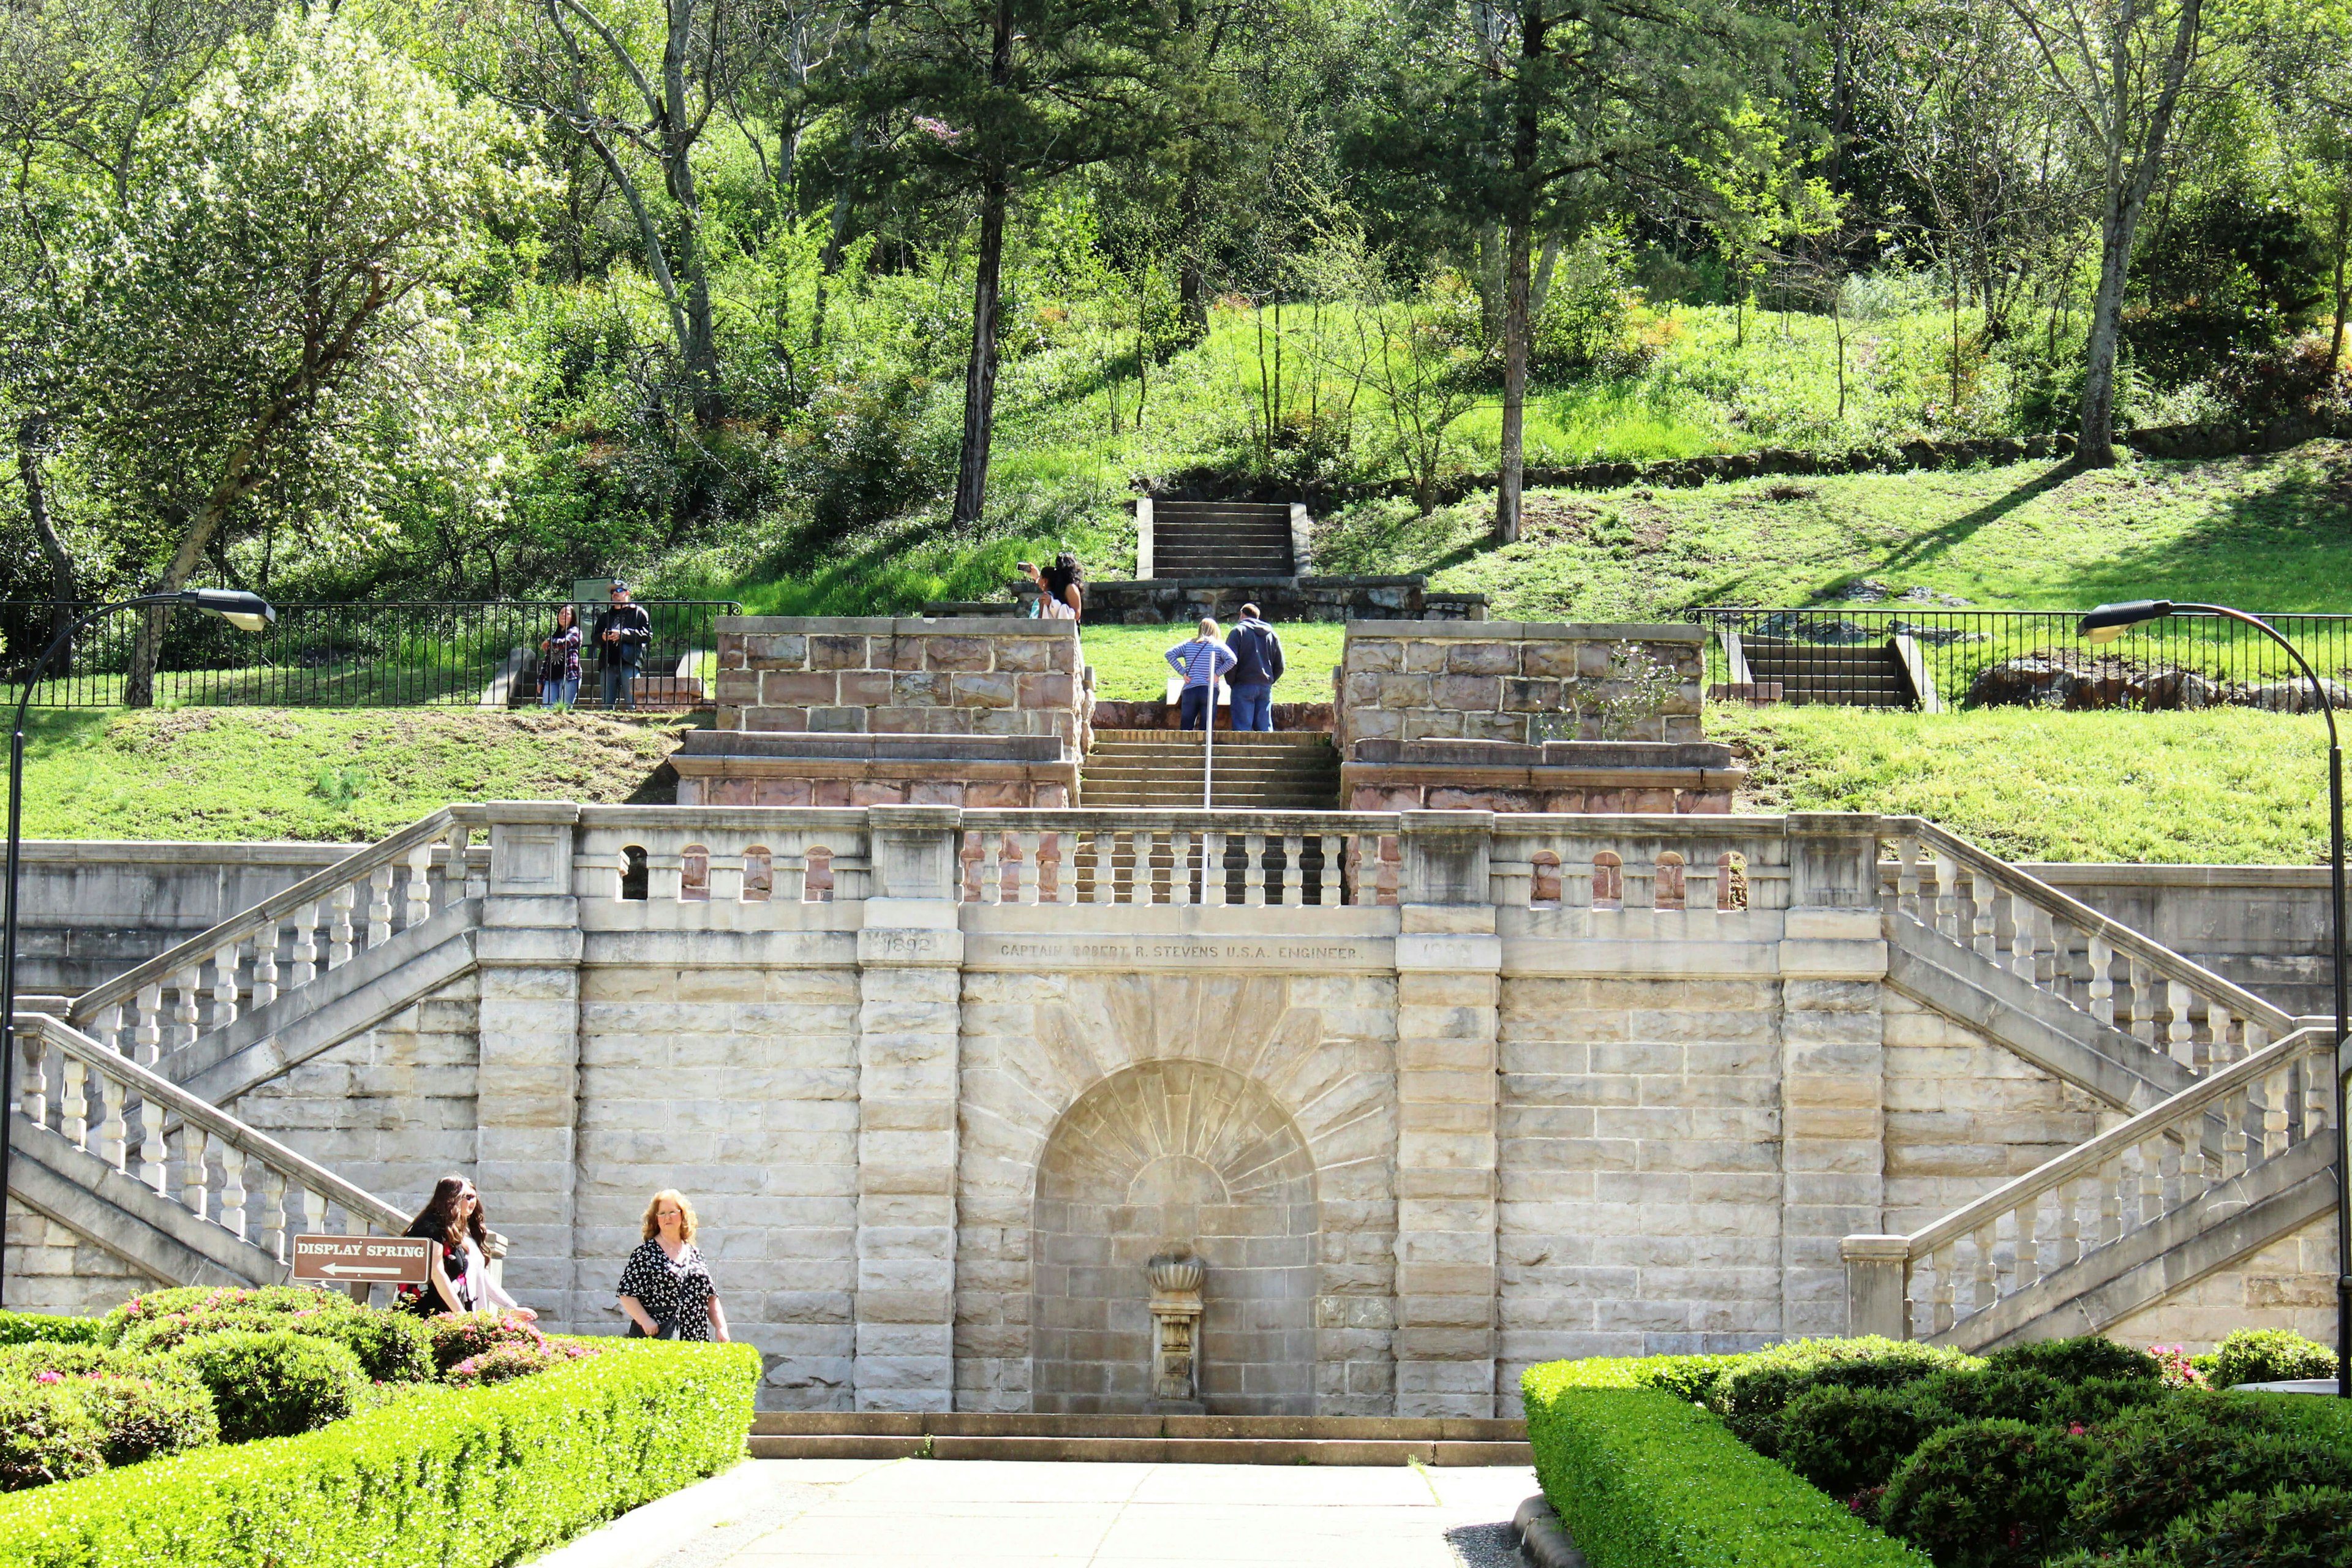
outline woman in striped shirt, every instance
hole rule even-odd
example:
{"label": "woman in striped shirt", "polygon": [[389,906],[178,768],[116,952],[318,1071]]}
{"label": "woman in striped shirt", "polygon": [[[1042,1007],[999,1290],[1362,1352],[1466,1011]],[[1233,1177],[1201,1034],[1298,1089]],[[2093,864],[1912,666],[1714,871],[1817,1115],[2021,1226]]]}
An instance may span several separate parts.
{"label": "woman in striped shirt", "polygon": [[1166,651],[1166,660],[1183,678],[1180,699],[1180,728],[1186,730],[1207,727],[1213,717],[1213,681],[1234,665],[1237,657],[1221,641],[1218,623],[1213,618],[1201,619],[1197,637]]}

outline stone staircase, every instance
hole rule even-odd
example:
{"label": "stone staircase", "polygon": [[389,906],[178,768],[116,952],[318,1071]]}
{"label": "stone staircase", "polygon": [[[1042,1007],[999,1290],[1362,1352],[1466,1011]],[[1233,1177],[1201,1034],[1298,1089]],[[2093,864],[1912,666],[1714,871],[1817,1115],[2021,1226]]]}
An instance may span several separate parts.
{"label": "stone staircase", "polygon": [[1149,500],[1139,534],[1148,536],[1149,564],[1139,563],[1139,578],[1225,578],[1292,577],[1304,571],[1297,546],[1304,509],[1286,503],[1161,500]]}
{"label": "stone staircase", "polygon": [[458,806],[437,812],[63,1005],[63,1016],[19,1011],[20,1093],[11,1116],[10,1194],[150,1279],[174,1285],[283,1283],[290,1237],[306,1232],[398,1235],[408,1215],[288,1148],[220,1108],[434,994],[473,965],[488,850],[469,844],[479,811]]}
{"label": "stone staircase", "polygon": [[2298,1019],[1968,843],[1916,818],[1893,822],[1897,857],[1881,866],[1892,987],[1935,1011],[1980,1030],[2129,1119],[1914,1233],[1846,1237],[1849,1331],[1927,1339],[1976,1352],[2021,1341],[2098,1332],[2298,1231],[2334,1207],[2334,1026]]}
{"label": "stone staircase", "polygon": [[1820,704],[1940,711],[1941,701],[1929,671],[1912,637],[1899,635],[1874,645],[1821,644],[1726,631],[1720,634],[1733,689],[1779,689],[1779,700],[1795,704]]}
{"label": "stone staircase", "polygon": [[[1328,733],[1321,731],[1219,731],[1209,768],[1213,806],[1282,811],[1326,811],[1337,808],[1340,784],[1339,759]],[[1205,739],[1201,731],[1140,730],[1099,730],[1080,773],[1080,805],[1091,808],[1192,809],[1202,806]]]}

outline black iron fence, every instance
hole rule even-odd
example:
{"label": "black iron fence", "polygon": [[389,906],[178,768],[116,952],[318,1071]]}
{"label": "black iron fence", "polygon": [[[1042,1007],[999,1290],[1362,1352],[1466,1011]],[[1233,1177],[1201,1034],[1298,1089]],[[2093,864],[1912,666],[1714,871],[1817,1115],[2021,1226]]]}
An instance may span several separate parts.
{"label": "black iron fence", "polygon": [[[154,702],[192,706],[356,707],[475,706],[536,700],[540,642],[551,635],[562,601],[461,603],[280,604],[276,624],[259,635],[242,632],[210,616],[175,607],[167,616],[152,686]],[[733,601],[640,601],[652,625],[634,695],[640,707],[697,707],[714,680],[716,618],[742,613]],[[122,610],[100,618],[76,636],[65,670],[42,680],[33,694],[37,707],[108,707],[121,704],[143,611]],[[0,671],[17,685],[50,637],[55,606],[46,601],[0,601]],[[583,651],[580,706],[597,707],[603,700],[593,645]],[[599,604],[577,605],[581,626],[593,628]]]}
{"label": "black iron fence", "polygon": [[[2077,709],[2172,709],[2236,705],[2300,712],[2314,705],[2306,684],[2286,653],[2252,628],[2211,615],[2176,615],[2132,627],[2117,641],[2094,647],[2075,635],[2081,612],[1905,607],[1804,609],[1704,605],[1685,613],[1715,632],[1709,648],[1708,693],[1712,700],[1798,702],[1928,709],[2030,704]],[[2326,678],[2352,682],[2352,615],[2282,614],[2263,616]]]}

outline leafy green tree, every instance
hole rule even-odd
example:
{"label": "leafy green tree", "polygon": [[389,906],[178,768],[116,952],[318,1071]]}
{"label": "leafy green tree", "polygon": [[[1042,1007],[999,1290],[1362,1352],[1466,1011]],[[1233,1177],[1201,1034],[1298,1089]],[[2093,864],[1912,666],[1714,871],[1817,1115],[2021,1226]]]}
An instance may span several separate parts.
{"label": "leafy green tree", "polygon": [[[465,102],[348,20],[288,12],[269,37],[236,42],[158,140],[156,177],[136,186],[122,209],[86,216],[72,261],[79,302],[70,347],[76,419],[100,484],[123,506],[158,520],[168,545],[161,588],[181,588],[230,529],[256,519],[259,497],[317,536],[347,547],[365,538],[374,521],[364,499],[402,437],[420,440],[455,402],[437,383],[467,369],[446,294],[486,250],[489,220],[521,216],[542,187],[520,127],[495,104]],[[147,704],[163,622],[159,615],[142,626],[124,695],[130,705]]]}
{"label": "leafy green tree", "polygon": [[1823,177],[1808,173],[1815,160],[1811,151],[1792,143],[1785,109],[1744,101],[1720,126],[1708,128],[1701,139],[1706,153],[1685,159],[1697,182],[1710,198],[1705,222],[1727,267],[1735,279],[1736,344],[1744,345],[1745,310],[1753,300],[1754,286],[1786,246],[1796,240],[1829,233],[1839,226],[1845,204]]}
{"label": "leafy green tree", "polygon": [[1472,5],[1451,0],[1410,0],[1385,26],[1377,45],[1391,63],[1383,96],[1355,140],[1358,159],[1402,177],[1399,194],[1412,193],[1471,227],[1498,224],[1505,242],[1504,382],[1496,532],[1507,543],[1519,535],[1534,252],[1541,236],[1576,237],[1623,203],[1628,187],[1682,176],[1680,159],[1740,96],[1740,67],[1750,81],[1769,73],[1749,55],[1761,28],[1738,10],[1706,0],[1496,0]]}
{"label": "leafy green tree", "polygon": [[2136,237],[2152,193],[2170,163],[2173,132],[2196,68],[2216,40],[2202,0],[2006,0],[2031,41],[2045,89],[2063,104],[2080,133],[2080,149],[2095,175],[2100,257],[2088,330],[2076,460],[2091,467],[2113,464],[2116,357]]}
{"label": "leafy green tree", "polygon": [[969,526],[982,516],[993,429],[1006,221],[1013,204],[1057,176],[1097,164],[1141,157],[1219,117],[1219,98],[1192,65],[1198,39],[1176,27],[1159,0],[869,0],[857,34],[863,47],[839,51],[831,81],[831,100],[856,121],[891,128],[884,154],[922,186],[971,199],[977,207],[971,335],[951,522]]}

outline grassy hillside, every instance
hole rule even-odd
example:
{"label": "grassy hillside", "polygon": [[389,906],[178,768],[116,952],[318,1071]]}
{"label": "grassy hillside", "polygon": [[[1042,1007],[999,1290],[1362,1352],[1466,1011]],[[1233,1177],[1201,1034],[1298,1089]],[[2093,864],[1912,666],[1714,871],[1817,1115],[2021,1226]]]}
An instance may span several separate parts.
{"label": "grassy hillside", "polygon": [[1491,496],[1479,496],[1423,520],[1404,502],[1362,503],[1322,521],[1315,544],[1318,565],[1334,572],[1427,573],[1438,589],[1487,593],[1497,618],[1648,619],[1696,603],[1792,605],[1840,603],[1853,583],[1874,577],[1897,591],[1926,587],[1990,607],[2072,608],[2138,596],[2205,597],[2262,610],[2352,611],[2352,443],[2321,440],[2279,454],[2198,462],[2142,460],[2107,470],[2077,471],[2049,462],[1937,472],[1749,480],[1683,489],[1539,492],[1528,500],[1525,537],[1507,548],[1490,543]]}
{"label": "grassy hillside", "polygon": [[360,841],[375,838],[449,802],[488,799],[559,799],[602,803],[669,796],[654,776],[678,740],[672,730],[589,716],[442,710],[191,710],[134,711],[68,710],[37,714],[28,735],[24,831],[27,837],[222,840]]}
{"label": "grassy hillside", "polygon": [[[1925,716],[1801,710],[1711,710],[1709,729],[1748,754],[1755,779],[1742,809],[1851,809],[1927,815],[2007,856],[2028,858],[2312,864],[2324,853],[2324,754],[2318,721],[2233,710],[2190,714],[2072,714],[2019,710]],[[677,742],[674,731],[586,717],[473,712],[334,713],[313,710],[219,710],[46,715],[31,738],[25,821],[29,837],[369,840],[450,801],[506,798],[667,801],[660,764]]]}

